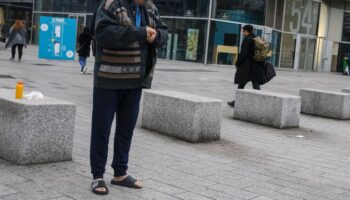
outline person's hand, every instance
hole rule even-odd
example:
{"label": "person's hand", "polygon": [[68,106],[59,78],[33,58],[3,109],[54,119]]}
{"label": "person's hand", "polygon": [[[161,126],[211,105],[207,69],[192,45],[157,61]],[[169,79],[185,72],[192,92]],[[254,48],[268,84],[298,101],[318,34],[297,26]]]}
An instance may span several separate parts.
{"label": "person's hand", "polygon": [[146,28],[147,32],[147,41],[148,43],[152,43],[155,39],[157,35],[157,31],[156,30],[152,28],[147,26]]}

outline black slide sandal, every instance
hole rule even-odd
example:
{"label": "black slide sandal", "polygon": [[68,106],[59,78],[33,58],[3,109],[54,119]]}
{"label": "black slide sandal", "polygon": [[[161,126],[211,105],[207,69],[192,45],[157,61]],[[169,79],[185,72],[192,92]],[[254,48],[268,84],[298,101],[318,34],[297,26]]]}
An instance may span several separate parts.
{"label": "black slide sandal", "polygon": [[136,189],[141,189],[143,188],[136,185],[134,184],[138,181],[137,180],[130,176],[128,176],[122,181],[117,181],[113,179],[112,181],[111,179],[111,184],[114,185],[126,187]]}
{"label": "black slide sandal", "polygon": [[[91,190],[94,194],[101,195],[106,195],[110,192],[109,191],[104,180],[102,179],[97,179],[95,180],[94,180],[91,186]],[[98,188],[104,188],[107,190],[105,191],[97,191]]]}

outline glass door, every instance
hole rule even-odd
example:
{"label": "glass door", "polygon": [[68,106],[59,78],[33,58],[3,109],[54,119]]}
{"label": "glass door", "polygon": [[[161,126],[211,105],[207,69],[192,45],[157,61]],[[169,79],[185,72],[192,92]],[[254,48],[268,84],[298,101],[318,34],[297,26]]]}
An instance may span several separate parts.
{"label": "glass door", "polygon": [[298,66],[293,66],[297,69],[309,71],[315,71],[315,67],[316,47],[316,38],[305,36],[298,35],[297,40],[297,44],[296,48],[300,48],[295,51],[299,53],[299,56],[295,56],[297,57],[295,58],[300,60],[295,60],[296,65]]}

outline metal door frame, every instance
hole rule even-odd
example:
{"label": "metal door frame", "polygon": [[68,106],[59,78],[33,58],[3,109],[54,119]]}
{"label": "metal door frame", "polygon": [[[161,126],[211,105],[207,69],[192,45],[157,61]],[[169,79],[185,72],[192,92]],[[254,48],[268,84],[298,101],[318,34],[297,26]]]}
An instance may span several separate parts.
{"label": "metal door frame", "polygon": [[[310,39],[314,39],[316,40],[315,49],[315,54],[318,53],[316,48],[317,44],[318,40],[317,42],[318,37],[316,36],[312,36],[300,34],[296,34],[296,40],[295,51],[295,55],[293,67],[294,70],[307,70],[306,68],[307,66],[309,46],[309,41]],[[303,65],[303,69],[300,68],[301,48],[301,45],[302,39],[306,39],[306,45],[305,56],[305,60]],[[316,71],[316,59],[314,59],[312,66],[312,71]],[[315,56],[316,58],[316,55]]]}

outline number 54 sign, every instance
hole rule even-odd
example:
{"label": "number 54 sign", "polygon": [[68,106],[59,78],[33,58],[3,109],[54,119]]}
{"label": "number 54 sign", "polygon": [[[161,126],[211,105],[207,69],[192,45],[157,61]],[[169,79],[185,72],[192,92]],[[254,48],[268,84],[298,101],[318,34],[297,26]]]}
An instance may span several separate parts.
{"label": "number 54 sign", "polygon": [[[289,23],[289,27],[290,31],[296,33],[300,33],[302,30],[302,33],[309,34],[314,34],[316,33],[311,33],[312,28],[313,28],[312,20],[313,14],[312,16],[313,7],[312,9],[313,3],[313,1],[309,0],[292,0],[291,11],[291,18]],[[290,0],[289,0],[289,2],[290,4]]]}

